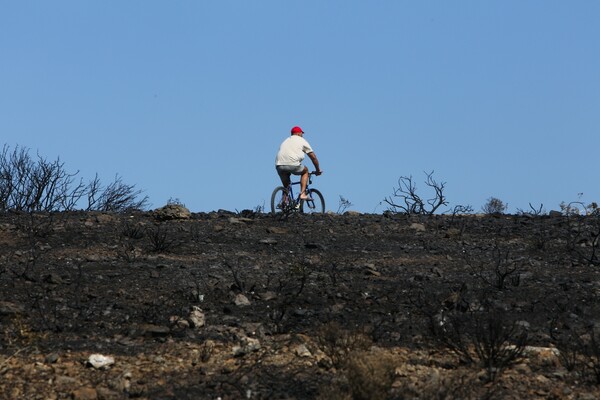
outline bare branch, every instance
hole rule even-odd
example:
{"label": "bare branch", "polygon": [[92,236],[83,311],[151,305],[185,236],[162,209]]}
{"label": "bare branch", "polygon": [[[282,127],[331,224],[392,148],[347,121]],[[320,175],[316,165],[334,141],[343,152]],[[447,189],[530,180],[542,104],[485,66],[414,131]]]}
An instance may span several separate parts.
{"label": "bare branch", "polygon": [[98,175],[87,185],[83,184],[83,180],[75,181],[79,171],[72,173],[67,172],[60,158],[50,161],[38,154],[35,160],[29,155],[29,149],[17,147],[12,150],[5,144],[0,155],[0,211],[12,210],[30,212],[45,212],[68,211],[75,209],[83,197],[87,197],[88,202],[87,210],[113,211],[123,211],[129,209],[141,209],[147,205],[148,200],[147,196],[140,198],[142,191],[136,190],[134,185],[125,185],[117,175],[114,182],[102,189]]}
{"label": "bare branch", "polygon": [[[393,195],[383,200],[389,205],[391,211],[399,213],[414,214],[423,214],[430,215],[434,213],[443,205],[447,205],[448,203],[444,195],[445,182],[438,183],[433,177],[434,170],[429,173],[425,173],[427,177],[425,183],[427,186],[434,190],[434,197],[424,200],[418,195],[416,185],[413,181],[412,176],[401,176],[398,181],[398,188],[393,188]],[[394,198],[399,198],[400,202],[394,201]]]}

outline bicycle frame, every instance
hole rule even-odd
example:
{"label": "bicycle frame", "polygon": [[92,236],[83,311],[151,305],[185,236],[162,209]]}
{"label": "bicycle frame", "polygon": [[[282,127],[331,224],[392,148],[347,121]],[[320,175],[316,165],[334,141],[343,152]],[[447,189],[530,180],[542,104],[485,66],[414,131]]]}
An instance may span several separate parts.
{"label": "bicycle frame", "polygon": [[[294,207],[300,203],[300,193],[296,196],[294,196],[293,190],[293,186],[296,185],[300,185],[302,181],[292,182],[290,180],[290,184],[287,189],[288,193],[288,201],[292,200],[292,204]],[[306,192],[309,193],[310,185],[311,183],[312,185],[312,175],[314,175],[315,174],[311,172],[310,174],[309,172],[309,177],[306,188]]]}
{"label": "bicycle frame", "polygon": [[286,189],[282,186],[276,187],[271,196],[271,212],[276,213],[278,209],[284,214],[294,213],[292,212],[311,213],[318,212],[320,213],[325,212],[325,201],[322,194],[317,189],[311,188],[312,180],[312,175],[317,175],[314,173],[309,173],[309,177],[307,183],[306,192],[309,197],[308,199],[300,199],[300,192],[298,189],[298,194],[294,194],[294,185],[301,185],[301,180],[293,182],[291,181]]}

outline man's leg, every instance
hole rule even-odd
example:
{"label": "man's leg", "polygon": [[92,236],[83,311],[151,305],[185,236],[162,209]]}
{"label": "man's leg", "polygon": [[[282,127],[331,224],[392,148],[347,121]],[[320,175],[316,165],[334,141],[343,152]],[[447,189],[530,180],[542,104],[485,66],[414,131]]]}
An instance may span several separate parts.
{"label": "man's leg", "polygon": [[287,189],[289,186],[291,181],[290,180],[290,175],[289,173],[287,174],[280,174],[280,178],[283,186]]}
{"label": "man's leg", "polygon": [[291,183],[290,175],[292,175],[288,173],[286,174],[279,174],[282,184],[286,190],[284,192],[282,198],[282,203],[287,203],[288,199],[288,190]]}
{"label": "man's leg", "polygon": [[309,198],[308,197],[305,192],[308,182],[309,176],[309,172],[308,167],[305,166],[301,176],[301,193],[300,198],[303,199]]}

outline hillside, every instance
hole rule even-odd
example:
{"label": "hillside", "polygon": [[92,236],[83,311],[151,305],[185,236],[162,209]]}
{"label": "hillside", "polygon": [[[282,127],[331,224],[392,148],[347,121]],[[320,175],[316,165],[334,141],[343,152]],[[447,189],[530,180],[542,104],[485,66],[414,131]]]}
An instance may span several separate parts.
{"label": "hillside", "polygon": [[188,219],[159,220],[152,212],[121,214],[79,212],[35,215],[12,213],[0,214],[0,397],[8,399],[284,399],[524,398],[587,399],[600,398],[600,276],[597,251],[600,222],[598,217],[534,216],[423,216],[351,214],[341,215],[294,215],[282,220],[267,214],[221,212],[192,214]]}

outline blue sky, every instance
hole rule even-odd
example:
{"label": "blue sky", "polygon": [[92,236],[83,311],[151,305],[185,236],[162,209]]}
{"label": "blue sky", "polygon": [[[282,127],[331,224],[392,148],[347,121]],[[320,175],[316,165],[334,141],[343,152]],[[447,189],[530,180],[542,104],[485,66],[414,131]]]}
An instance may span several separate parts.
{"label": "blue sky", "polygon": [[501,1],[284,1],[280,0],[162,1],[18,1],[0,0],[0,136],[4,144],[24,146],[50,159],[61,158],[67,168],[87,180],[97,174],[107,183],[118,173],[125,182],[145,191],[155,209],[177,198],[193,211],[238,210],[268,206],[271,190],[279,183],[273,165],[276,150],[294,124],[303,127],[325,173],[314,181],[328,199],[328,208],[336,212],[341,195],[353,204],[352,210],[370,213],[385,211],[382,200],[391,194],[400,176],[413,176],[423,197],[430,195],[423,183],[426,170],[445,183],[449,205],[471,205],[477,212],[492,195],[508,204],[510,212],[542,204],[549,211],[564,201],[600,201],[597,154],[600,147],[600,1],[505,0]]}

